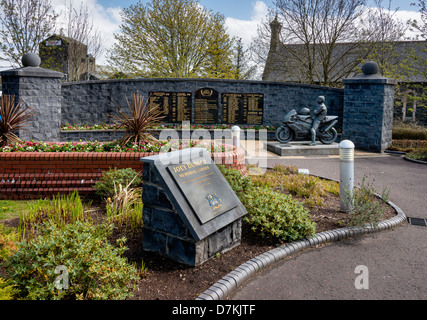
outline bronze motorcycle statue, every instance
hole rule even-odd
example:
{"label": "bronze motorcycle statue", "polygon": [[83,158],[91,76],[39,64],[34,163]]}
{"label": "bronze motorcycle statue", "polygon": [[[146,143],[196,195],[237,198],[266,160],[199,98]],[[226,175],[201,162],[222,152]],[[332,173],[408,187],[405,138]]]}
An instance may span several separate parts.
{"label": "bronze motorcycle statue", "polygon": [[[312,137],[311,132],[312,125],[315,118],[314,112],[310,112],[310,109],[306,108],[301,108],[299,115],[295,109],[288,112],[284,119],[283,124],[276,130],[275,137],[279,142],[284,144],[293,141],[311,140]],[[332,144],[337,138],[337,130],[333,127],[338,121],[338,116],[325,116],[316,130],[316,137],[324,144]]]}

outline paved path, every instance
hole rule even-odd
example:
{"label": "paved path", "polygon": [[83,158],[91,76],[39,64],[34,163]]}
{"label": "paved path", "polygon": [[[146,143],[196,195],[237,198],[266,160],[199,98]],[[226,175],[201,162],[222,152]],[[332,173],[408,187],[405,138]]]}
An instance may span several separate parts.
{"label": "paved path", "polygon": [[[426,259],[427,255],[427,228],[405,224],[390,231],[344,240],[313,249],[309,249],[287,258],[257,273],[228,297],[233,300],[248,299],[286,300],[291,299],[372,299],[380,300],[395,299],[427,299]],[[390,187],[390,200],[400,207],[408,217],[417,217],[427,219],[427,165],[416,164],[405,160],[400,155],[374,154],[356,152],[355,167],[355,176],[356,184],[360,183],[363,177],[379,191],[384,187]],[[292,158],[276,156],[270,153],[264,153],[265,159],[257,158],[263,162],[267,161],[269,167],[277,163],[309,169],[311,173],[339,180],[339,156],[309,158],[305,157]],[[355,280],[360,275],[355,273],[355,268],[360,265],[367,266],[368,273],[369,289],[356,289]],[[249,152],[248,161],[255,161],[256,157]]]}

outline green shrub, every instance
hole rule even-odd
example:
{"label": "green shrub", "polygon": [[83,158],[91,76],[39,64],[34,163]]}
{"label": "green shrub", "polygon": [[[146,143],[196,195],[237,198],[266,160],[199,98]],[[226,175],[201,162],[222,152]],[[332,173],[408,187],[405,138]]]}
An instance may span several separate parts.
{"label": "green shrub", "polygon": [[366,177],[364,177],[361,184],[360,188],[355,189],[353,193],[353,198],[350,194],[348,198],[352,198],[354,208],[351,214],[351,218],[349,222],[349,226],[358,226],[363,227],[368,224],[372,227],[376,227],[381,220],[385,210],[386,209],[382,206],[383,202],[387,202],[389,199],[389,189],[384,188],[381,195],[382,200],[375,196],[376,192],[372,186],[365,184]]}
{"label": "green shrub", "polygon": [[421,148],[411,151],[411,152],[406,154],[407,157],[416,160],[427,160],[427,148]]}
{"label": "green shrub", "polygon": [[252,225],[252,230],[257,231],[263,236],[270,234],[284,242],[288,241],[292,241],[308,237],[315,233],[315,223],[311,221],[308,214],[308,210],[304,208],[300,202],[293,200],[291,195],[285,195],[265,187],[256,187],[252,192],[244,195],[241,200],[243,204],[248,211],[248,215],[244,219]]}
{"label": "green shrub", "polygon": [[292,195],[297,196],[303,199],[302,201],[310,208],[317,206],[324,206],[324,199],[330,193],[337,195],[339,195],[339,184],[333,181],[330,181],[313,176],[297,174],[298,170],[297,167],[277,165],[270,171],[263,175],[257,176],[252,178],[256,186],[267,186],[273,188],[278,191],[292,194]]}
{"label": "green shrub", "polygon": [[[63,299],[85,299],[89,300],[110,299],[124,299],[131,295],[131,291],[136,287],[134,283],[138,278],[136,268],[128,263],[122,255],[126,249],[123,245],[125,239],[121,239],[119,246],[115,247],[109,243],[108,238],[111,234],[113,229],[113,225],[100,225],[94,226],[86,222],[78,221],[61,229],[53,222],[46,222],[41,227],[41,235],[35,239],[27,242],[20,242],[17,252],[6,260],[6,270],[19,292],[19,297],[26,299],[58,300]],[[55,282],[59,275],[54,270],[59,266],[65,266],[68,271],[68,289],[58,288]]]}
{"label": "green shrub", "polygon": [[298,168],[295,166],[291,166],[275,165],[272,169],[274,172],[279,173],[283,175],[287,175],[296,174],[298,173]]}
{"label": "green shrub", "polygon": [[13,228],[9,228],[0,223],[0,261],[4,260],[10,256],[12,254],[13,254],[16,249],[16,242],[19,241],[19,235],[17,234]]}
{"label": "green shrub", "polygon": [[118,169],[114,168],[107,171],[102,171],[102,176],[99,181],[95,183],[94,187],[96,190],[96,194],[105,199],[114,197],[115,191],[115,184],[117,187],[120,183],[122,186],[126,186],[133,180],[132,185],[131,183],[130,188],[135,188],[140,186],[142,182],[141,178],[138,172],[131,168],[122,169]]}
{"label": "green shrub", "polygon": [[408,123],[394,123],[392,131],[392,139],[401,140],[427,140],[427,128],[422,126],[417,125]]}
{"label": "green shrub", "polygon": [[238,197],[247,192],[249,192],[253,189],[255,185],[254,184],[249,176],[243,176],[241,172],[239,170],[235,169],[230,169],[226,167],[223,165],[218,165],[218,167],[220,171],[226,179],[229,184]]}
{"label": "green shrub", "polygon": [[[220,170],[248,212],[248,215],[244,216],[244,221],[249,223],[254,231],[258,231],[262,236],[271,235],[277,238],[281,241],[292,241],[310,236],[315,233],[315,223],[310,220],[308,212],[301,203],[295,200],[289,195],[285,195],[279,192],[273,190],[267,186],[259,186],[254,184],[250,177],[243,177],[239,170],[226,168],[219,165]],[[255,175],[252,179],[256,179]]]}
{"label": "green shrub", "polygon": [[12,300],[14,296],[17,292],[14,286],[12,285],[10,280],[6,280],[0,277],[0,301],[3,300]]}
{"label": "green shrub", "polygon": [[392,140],[392,145],[387,149],[391,150],[405,152],[410,152],[416,149],[423,148],[427,148],[427,140]]}

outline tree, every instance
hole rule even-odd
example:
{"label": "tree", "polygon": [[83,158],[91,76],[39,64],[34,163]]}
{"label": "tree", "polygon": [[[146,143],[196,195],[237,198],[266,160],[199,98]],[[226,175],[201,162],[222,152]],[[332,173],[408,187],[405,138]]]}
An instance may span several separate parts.
{"label": "tree", "polygon": [[[282,47],[283,60],[287,60],[284,71],[291,77],[300,81],[330,85],[349,74],[359,62],[347,57],[354,55],[360,48],[357,43],[349,41],[355,39],[356,24],[362,13],[361,6],[365,4],[365,0],[276,0],[276,27],[279,22],[281,26],[280,34],[276,34],[278,39],[287,45]],[[339,42],[348,42],[347,46],[339,46]]]}
{"label": "tree", "polygon": [[213,44],[217,41],[217,48],[227,50],[229,38],[224,35],[226,29],[218,27],[218,23],[222,18],[205,9],[195,0],[153,0],[145,5],[141,1],[123,10],[121,14],[123,22],[120,27],[121,33],[113,35],[117,42],[110,51],[109,61],[119,71],[137,76],[164,77],[173,77],[182,78],[203,76],[212,72],[207,61],[210,55],[219,53],[215,51]]}
{"label": "tree", "polygon": [[204,67],[205,72],[202,72],[201,76],[208,78],[233,79],[235,75],[234,72],[234,68],[232,59],[233,53],[233,41],[227,33],[224,26],[225,22],[224,16],[220,14],[215,14],[213,18],[212,34],[208,44],[206,61]]}
{"label": "tree", "polygon": [[412,28],[412,30],[416,30],[420,32],[421,33],[421,37],[425,39],[427,38],[427,5],[426,0],[418,0],[418,3],[413,3],[410,5],[417,6],[419,9],[420,14],[421,12],[421,21],[414,20],[410,20],[409,22]]}
{"label": "tree", "polygon": [[39,43],[47,37],[54,30],[57,16],[52,10],[51,4],[50,0],[0,0],[0,50],[4,55],[0,60],[9,61],[15,66],[23,66],[21,61],[23,54],[31,52],[38,53]]}
{"label": "tree", "polygon": [[[361,6],[365,4],[365,0],[276,0],[276,8],[282,23],[282,32],[281,37],[291,46],[286,46],[287,54],[295,60],[295,65],[303,66],[296,71],[300,74],[303,70],[303,76],[311,83],[317,83],[329,85],[348,75],[359,62],[346,58],[361,48],[355,42],[344,47],[338,48],[340,42],[351,43],[355,38],[356,23],[362,14]],[[292,44],[300,44],[303,46],[292,46]]]}
{"label": "tree", "polygon": [[[416,121],[416,113],[417,107],[423,107],[427,108],[427,88],[424,84],[427,77],[427,71],[426,46],[420,45],[414,49],[419,53],[411,55],[414,73],[418,78],[424,80],[410,85],[408,84],[402,88],[401,100],[402,110],[402,119],[404,122],[406,118],[407,104],[408,102],[412,102],[412,108],[408,108],[408,110],[412,111],[412,120]],[[421,21],[413,20],[409,20],[408,22],[411,31],[417,31],[421,34],[416,36],[416,39],[424,39],[424,44],[427,37],[427,2],[424,0],[418,0],[418,3],[411,3],[412,6],[418,7],[421,15]]]}
{"label": "tree", "polygon": [[[274,71],[278,78],[283,78],[284,74],[288,80],[315,84],[330,85],[339,84],[341,79],[351,76],[355,73],[362,62],[368,59],[372,59],[379,62],[386,75],[392,75],[396,72],[385,73],[399,68],[393,56],[396,52],[395,48],[397,41],[402,39],[407,29],[406,25],[396,19],[396,11],[391,11],[391,1],[389,0],[387,9],[383,5],[383,0],[374,0],[375,8],[366,8],[366,0],[277,0],[275,10],[270,10],[268,20],[261,25],[258,31],[258,37],[254,39],[251,48],[259,62],[270,59],[264,74],[270,74]],[[270,47],[267,45],[271,35]],[[280,74],[274,70],[281,70]]]}
{"label": "tree", "polygon": [[388,5],[384,8],[382,0],[374,0],[375,8],[370,9],[365,12],[361,19],[361,26],[363,38],[361,39],[367,48],[368,46],[367,55],[362,62],[370,61],[374,61],[378,63],[380,68],[380,73],[384,76],[392,78],[401,81],[407,80],[414,72],[412,61],[416,55],[413,47],[409,46],[402,51],[401,44],[398,42],[405,39],[405,34],[408,29],[408,25],[403,22],[398,20],[396,16],[397,10],[391,10],[391,0],[388,0]]}
{"label": "tree", "polygon": [[249,64],[249,59],[247,55],[249,50],[244,48],[243,41],[242,43],[242,38],[238,38],[235,45],[234,60],[234,79],[241,79],[246,80],[251,79],[255,76],[256,70],[256,66],[252,65],[251,67]]}

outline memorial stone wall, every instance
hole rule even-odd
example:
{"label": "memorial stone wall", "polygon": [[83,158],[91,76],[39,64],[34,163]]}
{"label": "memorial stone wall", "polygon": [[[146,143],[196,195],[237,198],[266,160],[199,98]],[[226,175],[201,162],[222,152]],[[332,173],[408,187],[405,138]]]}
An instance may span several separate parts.
{"label": "memorial stone wall", "polygon": [[298,110],[304,107],[313,108],[316,104],[316,100],[319,95],[325,95],[329,115],[337,115],[342,120],[344,90],[319,86],[259,81],[200,79],[124,79],[116,80],[64,83],[62,87],[62,124],[87,124],[110,123],[111,119],[107,114],[115,114],[117,106],[127,109],[126,99],[131,99],[133,93],[141,93],[151,103],[159,106],[164,116],[164,122],[171,123],[179,123],[186,121],[196,124],[280,125],[285,114],[292,109]]}

